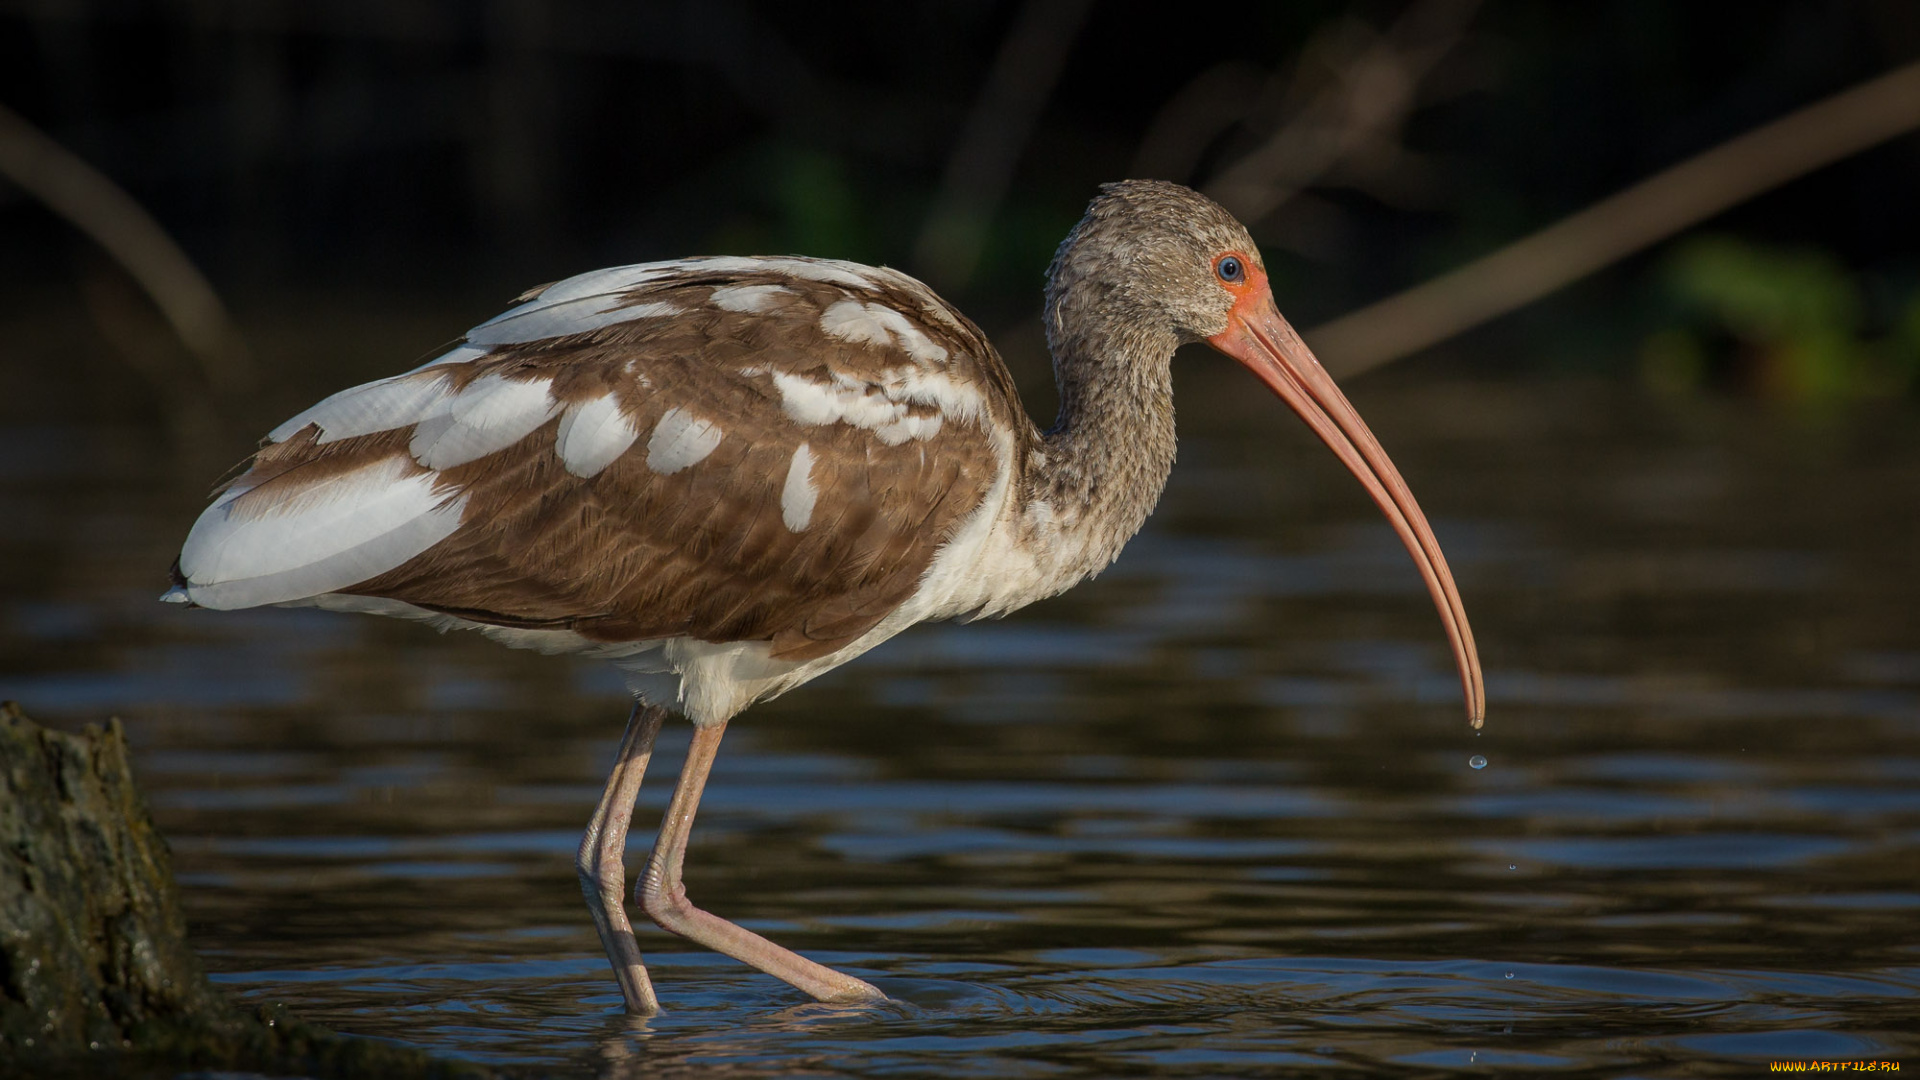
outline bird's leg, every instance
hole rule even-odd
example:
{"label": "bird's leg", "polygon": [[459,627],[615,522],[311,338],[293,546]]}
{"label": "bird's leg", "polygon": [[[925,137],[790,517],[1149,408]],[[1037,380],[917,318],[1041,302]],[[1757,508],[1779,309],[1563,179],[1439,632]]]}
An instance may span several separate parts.
{"label": "bird's leg", "polygon": [[635,703],[611,774],[577,852],[576,866],[585,899],[618,981],[629,1013],[646,1016],[660,1010],[624,907],[624,850],[635,802],[656,736],[667,714],[665,709]]}
{"label": "bird's leg", "polygon": [[724,724],[696,726],[688,754],[639,888],[638,897],[648,915],[665,930],[736,959],[784,981],[822,1001],[886,1000],[886,996],[871,984],[822,966],[735,924],[697,908],[688,900],[682,878],[683,862],[698,803],[725,728]]}

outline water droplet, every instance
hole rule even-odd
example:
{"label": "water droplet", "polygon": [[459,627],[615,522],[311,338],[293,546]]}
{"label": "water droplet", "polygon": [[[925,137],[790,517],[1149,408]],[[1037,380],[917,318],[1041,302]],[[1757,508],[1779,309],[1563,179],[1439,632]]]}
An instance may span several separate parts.
{"label": "water droplet", "polygon": [[1515,977],[1515,973],[1511,972],[1506,972],[1504,978],[1510,980]]}
{"label": "water droplet", "polygon": [[1517,871],[1517,864],[1509,864],[1507,868],[1510,871]]}
{"label": "water droplet", "polygon": [[1476,770],[1484,769],[1488,763],[1487,758],[1483,755],[1476,754],[1469,758],[1470,767]]}

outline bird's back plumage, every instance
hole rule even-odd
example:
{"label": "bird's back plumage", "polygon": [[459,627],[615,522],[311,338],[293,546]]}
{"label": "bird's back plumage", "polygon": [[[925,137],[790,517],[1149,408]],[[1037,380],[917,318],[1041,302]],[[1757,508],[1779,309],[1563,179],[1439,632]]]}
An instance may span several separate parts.
{"label": "bird's back plumage", "polygon": [[1003,366],[980,331],[917,282],[894,271],[820,260],[716,258],[601,270],[530,292],[519,306],[476,328],[446,356],[415,371],[341,392],[283,424],[196,524],[180,557],[176,597],[217,608],[369,597],[487,627],[561,631],[598,644],[685,637],[704,642],[763,641],[774,658],[809,661],[856,641],[914,593],[941,545],[978,511],[1033,439]]}

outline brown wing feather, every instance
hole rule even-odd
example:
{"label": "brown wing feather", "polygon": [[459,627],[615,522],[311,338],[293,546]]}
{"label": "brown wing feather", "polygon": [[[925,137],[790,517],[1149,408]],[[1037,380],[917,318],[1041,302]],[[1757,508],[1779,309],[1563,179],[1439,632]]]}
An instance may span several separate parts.
{"label": "brown wing feather", "polygon": [[[558,402],[577,403],[611,392],[639,437],[625,453],[590,478],[570,474],[556,449],[557,418],[505,450],[441,471],[437,489],[467,494],[467,511],[457,532],[395,569],[344,589],[503,626],[570,629],[599,642],[686,636],[711,641],[768,641],[777,656],[801,661],[829,654],[863,635],[913,593],[941,544],[984,499],[999,469],[988,427],[1024,423],[1004,368],[979,332],[911,279],[879,270],[871,292],[780,274],[703,274],[696,268],[636,291],[633,301],[671,299],[686,308],[679,317],[635,319],[579,334],[500,347],[449,376],[464,383],[491,373],[524,380],[547,379]],[[805,378],[822,387],[879,385],[889,372],[920,363],[896,342],[850,340],[822,329],[822,312],[844,300],[886,303],[948,356],[930,367],[951,384],[978,395],[984,406],[972,420],[945,417],[937,435],[888,443],[874,429],[845,422],[804,425],[787,416],[773,373]],[[312,428],[261,451],[243,484],[318,476],[405,452],[410,428],[318,444]],[[668,410],[678,408],[709,421],[723,433],[719,444],[697,464],[665,474],[648,467],[648,438]],[[784,521],[780,497],[795,450],[804,442],[810,450],[816,499],[808,526],[795,532]],[[710,301],[714,288],[742,284],[778,285],[783,289],[761,313],[726,312]],[[937,407],[922,400],[907,407],[927,416]]]}

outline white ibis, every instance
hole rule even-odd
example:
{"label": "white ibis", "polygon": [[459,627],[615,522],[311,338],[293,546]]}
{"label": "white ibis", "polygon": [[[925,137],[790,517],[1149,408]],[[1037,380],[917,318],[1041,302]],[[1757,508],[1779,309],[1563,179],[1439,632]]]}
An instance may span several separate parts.
{"label": "white ibis", "polygon": [[1105,186],[1060,248],[1049,271],[1044,318],[1061,401],[1055,426],[1042,433],[1023,411],[1003,362],[977,327],[915,279],[890,269],[808,258],[700,258],[599,270],[534,290],[423,368],[342,391],[280,425],[191,528],[164,599],[220,610],[279,604],[376,613],[480,632],[504,645],[603,658],[623,672],[636,700],[611,776],[577,853],[579,879],[630,1013],[659,1007],[623,906],[625,835],[656,734],[669,712],[687,717],[695,735],[636,896],[662,928],[752,965],[821,1000],[882,999],[882,992],[691,905],[682,883],[682,864],[702,789],[728,721],[751,704],[793,689],[923,620],[999,616],[1068,588],[1110,564],[1159,499],[1176,453],[1170,363],[1179,344],[1204,341],[1246,366],[1308,423],[1363,484],[1410,551],[1445,624],[1474,726],[1483,716],[1481,673],[1467,618],[1442,552],[1414,498],[1374,436],[1274,305],[1258,250],[1243,227],[1217,204],[1177,184],[1130,181]]}

